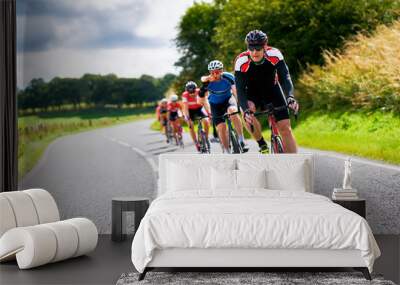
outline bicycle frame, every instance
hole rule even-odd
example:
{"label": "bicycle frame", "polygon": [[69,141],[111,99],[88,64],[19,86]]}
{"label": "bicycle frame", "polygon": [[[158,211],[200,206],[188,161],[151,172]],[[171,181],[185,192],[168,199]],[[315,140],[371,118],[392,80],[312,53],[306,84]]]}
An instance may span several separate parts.
{"label": "bicycle frame", "polygon": [[201,153],[210,153],[210,144],[208,140],[202,125],[202,120],[207,118],[209,117],[200,117],[196,119],[198,122],[198,128],[197,135],[197,139],[200,145],[200,149]]}
{"label": "bicycle frame", "polygon": [[[242,147],[239,143],[238,141],[238,137],[235,129],[233,128],[232,123],[230,119],[230,117],[241,113],[238,111],[236,112],[230,113],[226,113],[220,118],[223,118],[228,126],[228,143],[232,153],[243,153],[243,151]],[[222,144],[222,142],[220,139],[220,143]]]}
{"label": "bicycle frame", "polygon": [[275,107],[274,108],[272,104],[269,104],[266,110],[264,111],[254,113],[254,116],[258,117],[262,115],[267,115],[267,119],[268,123],[271,133],[271,152],[274,153],[285,153],[285,145],[284,145],[282,140],[278,129],[276,120],[274,115],[274,111],[278,111],[280,110],[287,109],[287,106]]}

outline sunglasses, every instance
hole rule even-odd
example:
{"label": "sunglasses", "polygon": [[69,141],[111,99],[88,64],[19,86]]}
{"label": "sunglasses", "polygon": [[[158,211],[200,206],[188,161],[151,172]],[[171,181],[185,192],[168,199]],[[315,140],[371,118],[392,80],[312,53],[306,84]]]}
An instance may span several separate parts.
{"label": "sunglasses", "polygon": [[223,72],[222,69],[217,69],[215,70],[210,70],[209,72],[212,74],[219,74]]}
{"label": "sunglasses", "polygon": [[264,47],[262,46],[248,46],[248,50],[253,51],[260,51],[264,49]]}

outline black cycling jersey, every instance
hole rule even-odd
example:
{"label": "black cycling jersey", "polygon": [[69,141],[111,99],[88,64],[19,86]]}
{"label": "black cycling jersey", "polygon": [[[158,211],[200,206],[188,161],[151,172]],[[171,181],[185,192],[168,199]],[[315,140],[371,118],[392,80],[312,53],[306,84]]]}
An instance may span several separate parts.
{"label": "black cycling jersey", "polygon": [[285,93],[287,97],[293,97],[293,86],[289,71],[287,66],[280,51],[277,49],[269,47],[265,52],[263,61],[257,64],[251,60],[249,51],[241,53],[236,59],[235,64],[235,80],[240,107],[244,110],[248,109],[247,101],[250,100],[254,102],[256,106],[263,108],[263,105],[271,103],[276,107],[286,105]]}

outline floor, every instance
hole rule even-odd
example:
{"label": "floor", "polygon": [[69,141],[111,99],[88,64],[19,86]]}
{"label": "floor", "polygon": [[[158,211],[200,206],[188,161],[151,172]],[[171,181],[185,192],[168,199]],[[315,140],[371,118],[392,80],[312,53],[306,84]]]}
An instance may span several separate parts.
{"label": "floor", "polygon": [[[89,255],[44,266],[35,269],[27,270],[19,270],[15,262],[9,262],[0,265],[0,285],[17,284],[115,284],[121,274],[125,272],[132,272],[134,269],[130,259],[130,253],[131,239],[120,243],[112,242],[109,235],[100,235],[97,249]],[[377,235],[375,236],[383,255],[376,261],[374,271],[384,275],[385,279],[391,280],[398,284],[400,281],[400,236],[390,235]]]}

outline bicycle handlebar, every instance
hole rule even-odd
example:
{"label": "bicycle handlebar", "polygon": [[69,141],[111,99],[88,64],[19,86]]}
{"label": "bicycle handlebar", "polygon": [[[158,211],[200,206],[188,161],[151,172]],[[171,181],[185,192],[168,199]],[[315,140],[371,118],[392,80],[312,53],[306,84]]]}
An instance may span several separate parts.
{"label": "bicycle handlebar", "polygon": [[[289,108],[290,109],[288,105],[281,106],[277,107],[275,107],[271,104],[268,104],[266,110],[253,113],[253,114],[255,117],[266,114],[269,115],[273,113],[275,111],[279,111],[284,110]],[[297,121],[298,117],[298,111],[293,113],[296,121]],[[250,125],[251,131],[252,132],[254,132],[254,128],[253,124]]]}
{"label": "bicycle handlebar", "polygon": [[242,113],[239,111],[235,111],[237,112],[230,113],[226,113],[223,115],[215,118],[219,119],[221,118],[224,119],[225,119],[231,116],[236,115]]}

